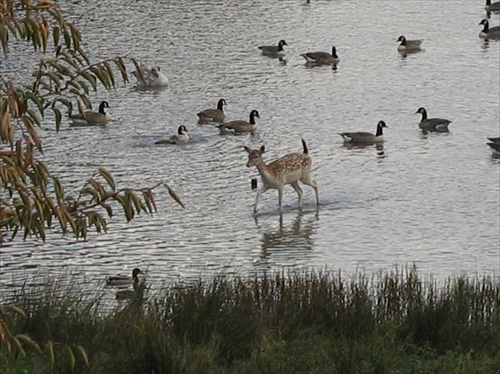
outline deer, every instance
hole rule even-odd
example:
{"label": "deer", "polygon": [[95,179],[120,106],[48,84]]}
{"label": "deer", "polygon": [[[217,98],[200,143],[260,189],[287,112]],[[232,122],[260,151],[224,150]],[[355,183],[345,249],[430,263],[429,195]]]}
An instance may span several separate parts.
{"label": "deer", "polygon": [[262,155],[265,151],[265,145],[261,146],[260,149],[251,149],[245,145],[244,148],[248,154],[247,167],[257,166],[263,185],[257,192],[254,208],[254,214],[257,213],[258,202],[262,194],[271,189],[277,189],[278,193],[279,211],[282,212],[282,201],[283,189],[286,184],[290,184],[298,195],[298,208],[302,209],[302,202],[303,192],[298,182],[311,186],[314,189],[316,197],[316,205],[319,205],[319,199],[317,183],[311,176],[311,169],[312,161],[308,153],[307,143],[302,138],[303,153],[292,153],[284,156],[268,164],[264,162]]}

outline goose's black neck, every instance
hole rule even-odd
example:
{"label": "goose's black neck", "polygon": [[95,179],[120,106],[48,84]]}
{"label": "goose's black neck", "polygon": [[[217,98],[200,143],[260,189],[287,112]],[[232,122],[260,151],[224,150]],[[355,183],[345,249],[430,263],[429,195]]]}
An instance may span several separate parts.
{"label": "goose's black neck", "polygon": [[486,19],[483,24],[484,24],[483,28],[483,32],[487,34],[489,31],[489,23]]}
{"label": "goose's black neck", "polygon": [[254,125],[256,124],[255,119],[256,114],[253,110],[250,114],[250,124]]}
{"label": "goose's black neck", "polygon": [[105,110],[106,104],[105,102],[101,102],[99,106],[99,113],[104,114],[105,114]]}
{"label": "goose's black neck", "polygon": [[383,127],[382,123],[379,123],[377,126],[376,136],[379,137],[377,136],[382,136],[383,134]]}

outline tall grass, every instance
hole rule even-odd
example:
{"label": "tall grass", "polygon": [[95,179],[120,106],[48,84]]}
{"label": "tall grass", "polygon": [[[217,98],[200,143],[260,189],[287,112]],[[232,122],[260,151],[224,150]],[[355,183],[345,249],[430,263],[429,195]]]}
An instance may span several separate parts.
{"label": "tall grass", "polygon": [[15,305],[26,312],[26,317],[10,314],[4,305],[0,314],[7,323],[11,338],[20,334],[28,336],[41,347],[42,354],[26,345],[26,356],[7,349],[0,330],[0,365],[6,373],[68,373],[391,373],[500,373],[500,284],[488,277],[470,279],[465,277],[451,278],[441,284],[421,280],[414,268],[368,277],[361,274],[350,280],[331,272],[282,273],[251,279],[220,275],[208,282],[199,281],[189,285],[176,285],[148,297],[141,295],[108,313],[102,313],[104,306],[99,298],[85,301],[70,291],[60,298],[60,290],[47,290],[43,297],[29,293],[18,295]]}

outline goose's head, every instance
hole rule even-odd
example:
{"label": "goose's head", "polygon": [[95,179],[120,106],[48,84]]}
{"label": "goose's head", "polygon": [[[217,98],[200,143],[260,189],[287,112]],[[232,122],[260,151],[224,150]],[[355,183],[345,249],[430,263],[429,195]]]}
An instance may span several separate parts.
{"label": "goose's head", "polygon": [[487,19],[483,19],[479,24],[480,25],[489,25],[489,23]]}
{"label": "goose's head", "polygon": [[252,110],[250,114],[250,116],[252,119],[256,117],[260,119],[260,116],[258,111],[256,110]]}
{"label": "goose's head", "polygon": [[221,99],[218,101],[217,108],[222,111],[224,106],[228,104],[226,103],[225,99]]}
{"label": "goose's head", "polygon": [[99,108],[99,113],[106,114],[106,110],[110,108],[109,103],[105,100],[104,100],[100,103]]}
{"label": "goose's head", "polygon": [[159,77],[159,73],[160,67],[158,66],[153,66],[150,71],[151,75],[155,78],[158,78]]}
{"label": "goose's head", "polygon": [[183,135],[187,133],[188,132],[187,128],[183,125],[179,126],[178,130],[178,134],[181,135]]}
{"label": "goose's head", "polygon": [[288,45],[285,40],[284,41],[283,39],[279,41],[278,46],[281,48],[286,45],[287,47]]}
{"label": "goose's head", "polygon": [[427,113],[425,108],[421,107],[416,111],[416,114],[421,114],[422,116],[422,121],[426,120],[427,118]]}
{"label": "goose's head", "polygon": [[405,36],[401,35],[397,40],[397,42],[401,42],[402,44],[406,43],[406,39]]}
{"label": "goose's head", "polygon": [[138,276],[138,274],[140,274],[143,272],[138,268],[134,268],[132,274],[132,275],[134,278]]}
{"label": "goose's head", "polygon": [[388,128],[388,127],[384,121],[379,121],[377,126],[380,128]]}

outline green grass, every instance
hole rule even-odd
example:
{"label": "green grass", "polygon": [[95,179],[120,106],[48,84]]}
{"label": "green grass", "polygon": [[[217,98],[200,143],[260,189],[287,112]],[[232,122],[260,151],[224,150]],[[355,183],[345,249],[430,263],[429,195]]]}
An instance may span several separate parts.
{"label": "green grass", "polygon": [[[416,373],[500,373],[500,283],[487,277],[470,279],[463,277],[452,278],[441,284],[422,281],[414,268],[396,273],[382,274],[369,278],[361,274],[352,281],[331,273],[277,274],[257,279],[219,276],[208,282],[199,281],[189,285],[177,285],[145,298],[141,296],[111,311],[98,297],[89,301],[76,296],[74,292],[54,288],[46,289],[44,294],[24,293],[18,295],[14,304],[26,313],[4,306],[0,308],[0,320],[5,329],[0,331],[0,366],[4,373],[215,373],[239,374],[274,373]],[[23,336],[29,336],[32,341],[23,340]],[[22,350],[16,348],[16,338]]]}

